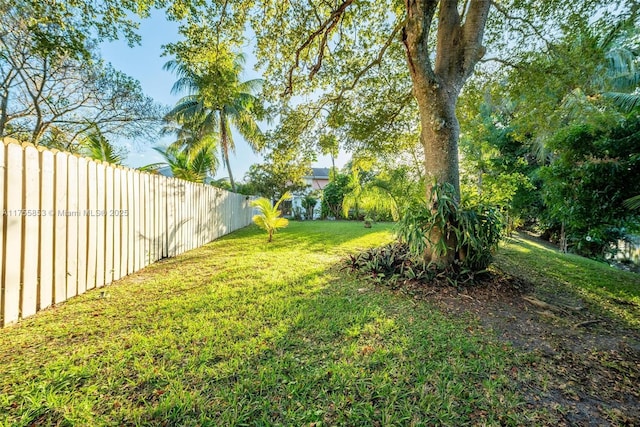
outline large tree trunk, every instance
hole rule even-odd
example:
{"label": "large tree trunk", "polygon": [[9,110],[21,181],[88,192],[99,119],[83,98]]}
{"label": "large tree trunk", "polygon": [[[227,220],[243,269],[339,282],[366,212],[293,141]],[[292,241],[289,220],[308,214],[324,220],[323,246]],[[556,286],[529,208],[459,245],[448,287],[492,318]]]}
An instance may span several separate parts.
{"label": "large tree trunk", "polygon": [[231,144],[229,140],[231,136],[229,135],[227,123],[227,118],[225,113],[221,109],[220,114],[220,130],[221,148],[223,160],[227,169],[229,175],[229,179],[232,191],[236,193],[236,188],[230,164],[229,153]]}
{"label": "large tree trunk", "polygon": [[[429,199],[433,185],[451,184],[459,198],[459,175],[458,154],[459,124],[455,112],[458,97],[465,82],[471,74],[475,65],[484,53],[482,38],[491,0],[472,0],[464,2],[466,9],[458,11],[458,0],[405,0],[407,17],[402,36],[407,56],[408,65],[413,84],[413,93],[418,103],[421,127],[420,139],[425,151],[425,174]],[[426,258],[443,266],[450,264],[455,258],[454,250],[448,250],[446,254],[438,254],[431,248],[425,254]],[[437,242],[444,238],[448,248],[452,249],[456,247],[455,235],[443,236],[443,230],[434,229],[429,237],[431,242]],[[428,42],[436,10],[438,13],[436,51],[433,56]],[[438,200],[431,200],[431,209],[435,208]]]}
{"label": "large tree trunk", "polygon": [[[421,121],[421,133],[420,137],[424,150],[424,160],[426,181],[426,191],[427,199],[431,204],[431,210],[435,211],[438,200],[430,199],[434,185],[449,184],[453,187],[458,198],[460,194],[459,176],[458,142],[460,129],[455,110],[458,94],[453,90],[447,90],[441,86],[431,91],[416,93]],[[444,255],[428,247],[425,256],[428,260],[444,266],[451,264],[455,258],[456,239],[453,232],[443,236],[443,230],[434,227],[429,238],[431,242],[437,242],[444,238],[448,250]]]}
{"label": "large tree trunk", "polygon": [[440,184],[447,183],[451,184],[459,196],[459,176],[458,143],[460,130],[455,111],[458,95],[454,89],[439,88],[431,91],[415,93],[418,102],[421,125],[421,133],[420,138],[424,149],[427,190],[427,195],[430,194],[432,185],[436,182]]}

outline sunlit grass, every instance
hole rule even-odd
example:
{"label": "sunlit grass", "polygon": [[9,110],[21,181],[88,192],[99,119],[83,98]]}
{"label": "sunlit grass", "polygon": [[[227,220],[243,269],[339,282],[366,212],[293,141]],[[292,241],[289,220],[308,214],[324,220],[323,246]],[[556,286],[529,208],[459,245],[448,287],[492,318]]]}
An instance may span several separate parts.
{"label": "sunlit grass", "polygon": [[176,426],[279,425],[414,425],[529,424],[535,415],[524,408],[509,374],[518,361],[510,349],[498,344],[469,318],[449,318],[426,303],[386,291],[349,277],[337,265],[344,254],[390,241],[391,226],[383,223],[366,230],[361,223],[321,222],[295,222],[275,235],[273,243],[266,244],[266,235],[253,226],[174,259],[165,260],[100,291],[90,292],[0,332],[0,421],[7,425],[172,425]]}
{"label": "sunlit grass", "polygon": [[520,236],[503,246],[496,258],[496,262],[501,268],[518,276],[531,280],[535,283],[550,290],[575,293],[591,304],[593,308],[614,319],[618,319],[635,328],[640,327],[640,275],[616,269],[606,264],[571,254],[563,254],[556,250],[527,238]]}
{"label": "sunlit grass", "polygon": [[[524,406],[514,375],[528,376],[528,358],[499,343],[470,316],[450,317],[429,304],[353,278],[340,269],[339,260],[347,254],[392,240],[390,224],[378,224],[367,230],[359,223],[335,222],[293,222],[268,244],[264,233],[252,226],[174,259],[165,260],[104,289],[90,292],[0,332],[0,423],[9,426],[50,425],[102,426],[139,425],[197,426],[266,425],[526,425],[551,423],[549,415]],[[637,306],[640,278],[579,257],[564,255],[532,241],[521,240],[504,245],[497,257],[498,266],[547,288],[573,291],[610,316],[638,326]]]}

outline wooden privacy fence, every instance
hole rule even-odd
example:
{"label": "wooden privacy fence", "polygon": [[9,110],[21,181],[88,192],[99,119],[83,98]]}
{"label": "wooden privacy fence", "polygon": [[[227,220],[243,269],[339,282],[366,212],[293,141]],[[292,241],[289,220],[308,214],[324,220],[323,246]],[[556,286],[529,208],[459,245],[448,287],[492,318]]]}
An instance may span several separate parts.
{"label": "wooden privacy fence", "polygon": [[162,258],[171,257],[200,246],[228,233],[251,223],[252,210],[247,196],[239,195],[217,188],[115,166],[66,153],[5,140],[0,146],[0,202],[2,209],[0,220],[0,276],[2,280],[0,296],[0,327],[94,288],[99,288],[136,271]]}

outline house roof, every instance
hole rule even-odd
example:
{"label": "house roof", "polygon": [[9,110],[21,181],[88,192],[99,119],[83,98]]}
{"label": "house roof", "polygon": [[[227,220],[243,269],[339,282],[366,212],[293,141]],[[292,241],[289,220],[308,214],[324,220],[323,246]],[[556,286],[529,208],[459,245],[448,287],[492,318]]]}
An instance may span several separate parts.
{"label": "house roof", "polygon": [[306,177],[306,178],[319,179],[329,179],[330,173],[330,168],[312,168],[312,174],[307,176]]}

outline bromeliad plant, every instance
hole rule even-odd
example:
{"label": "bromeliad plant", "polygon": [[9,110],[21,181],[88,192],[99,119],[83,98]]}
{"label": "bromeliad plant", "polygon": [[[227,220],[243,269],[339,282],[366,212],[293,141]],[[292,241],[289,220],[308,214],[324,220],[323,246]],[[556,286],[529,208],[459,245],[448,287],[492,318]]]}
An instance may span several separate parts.
{"label": "bromeliad plant", "polygon": [[466,270],[477,271],[486,269],[492,258],[492,253],[497,247],[504,229],[501,213],[496,208],[485,206],[478,206],[470,208],[463,208],[459,206],[455,198],[455,192],[451,184],[433,185],[431,197],[433,207],[422,205],[414,206],[408,210],[398,224],[397,233],[399,238],[408,245],[411,252],[418,256],[424,256],[432,252],[438,258],[445,256],[453,251],[453,257],[456,263]]}
{"label": "bromeliad plant", "polygon": [[268,242],[272,242],[273,235],[277,229],[286,227],[288,224],[288,219],[281,217],[281,213],[278,209],[283,200],[285,200],[291,197],[291,193],[285,192],[273,207],[270,200],[266,198],[260,198],[251,202],[252,206],[258,209],[260,213],[253,216],[252,221],[259,227],[268,232]]}

